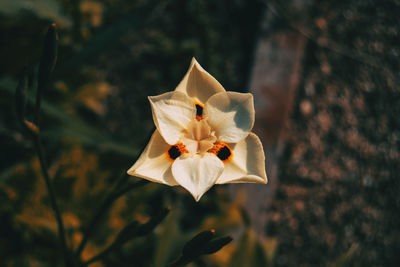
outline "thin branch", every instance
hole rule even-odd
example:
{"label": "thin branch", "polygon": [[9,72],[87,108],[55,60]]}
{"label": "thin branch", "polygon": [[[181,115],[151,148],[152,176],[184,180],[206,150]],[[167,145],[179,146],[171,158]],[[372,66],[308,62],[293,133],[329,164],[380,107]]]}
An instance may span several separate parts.
{"label": "thin branch", "polygon": [[84,265],[88,265],[92,263],[100,260],[105,256],[117,246],[117,242],[115,240],[112,244],[96,255],[89,260],[83,263]]}
{"label": "thin branch", "polygon": [[139,181],[135,183],[128,185],[124,188],[117,191],[123,184],[126,180],[126,175],[122,175],[119,179],[113,188],[96,211],[93,216],[90,220],[88,225],[85,229],[84,233],[83,238],[76,251],[75,256],[79,257],[85,247],[88,240],[91,235],[95,229],[96,224],[102,217],[115,200],[122,196],[124,194],[136,188],[144,185],[148,183],[148,181],[144,180]]}
{"label": "thin branch", "polygon": [[147,180],[141,180],[137,182],[129,184],[120,190],[115,193],[114,198],[118,198],[128,192],[132,190],[145,185],[149,183],[151,183]]}
{"label": "thin branch", "polygon": [[58,232],[63,252],[66,266],[71,266],[72,264],[69,255],[66,242],[65,234],[65,230],[61,215],[57,204],[53,187],[48,172],[47,165],[44,158],[44,154],[39,134],[34,137],[36,151],[38,156],[42,172],[50,198],[51,205],[56,218],[58,228]]}
{"label": "thin branch", "polygon": [[86,228],[85,229],[83,234],[83,238],[78,247],[75,253],[75,255],[79,258],[80,255],[85,247],[86,244],[88,240],[95,228],[97,222],[102,216],[103,215],[114,200],[112,191],[103,201],[94,214],[91,218]]}
{"label": "thin branch", "polygon": [[192,261],[194,259],[189,259],[182,257],[179,258],[179,259],[167,265],[166,267],[181,267],[186,265]]}

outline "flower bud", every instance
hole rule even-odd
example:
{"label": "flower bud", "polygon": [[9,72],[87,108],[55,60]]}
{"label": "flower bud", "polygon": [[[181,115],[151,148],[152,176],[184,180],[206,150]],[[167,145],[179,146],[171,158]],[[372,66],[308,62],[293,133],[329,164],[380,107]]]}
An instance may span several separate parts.
{"label": "flower bud", "polygon": [[23,71],[17,87],[16,89],[15,96],[15,103],[16,113],[17,117],[20,122],[24,122],[23,121],[25,117],[25,111],[27,99],[27,93],[28,83],[27,70],[26,67]]}
{"label": "flower bud", "polygon": [[170,207],[166,207],[168,208],[163,208],[159,213],[152,217],[150,219],[148,222],[139,226],[138,227],[135,233],[135,236],[138,237],[147,235],[154,230],[155,226],[156,228],[168,214],[170,211]]}
{"label": "flower bud", "polygon": [[203,254],[212,254],[218,251],[233,240],[233,238],[229,236],[225,236],[225,237],[216,238],[212,240],[203,248],[202,253]]}
{"label": "flower bud", "polygon": [[36,97],[35,116],[35,122],[39,125],[39,117],[41,102],[42,95],[45,88],[54,69],[56,63],[57,57],[57,47],[58,37],[56,29],[56,25],[54,22],[49,28],[45,38],[42,54],[39,67],[38,78],[38,84]]}
{"label": "flower bud", "polygon": [[193,256],[197,254],[199,254],[199,248],[203,248],[215,235],[215,231],[216,230],[212,229],[210,230],[204,231],[198,234],[185,244],[184,248],[183,246],[182,254],[187,257]]}
{"label": "flower bud", "polygon": [[45,39],[41,58],[39,67],[38,80],[38,89],[41,90],[45,87],[55,66],[57,58],[57,47],[58,37],[56,29],[56,25],[54,22],[49,28],[45,37]]}
{"label": "flower bud", "polygon": [[132,222],[125,226],[119,233],[116,239],[116,243],[123,243],[134,237],[139,224],[137,221],[132,221]]}

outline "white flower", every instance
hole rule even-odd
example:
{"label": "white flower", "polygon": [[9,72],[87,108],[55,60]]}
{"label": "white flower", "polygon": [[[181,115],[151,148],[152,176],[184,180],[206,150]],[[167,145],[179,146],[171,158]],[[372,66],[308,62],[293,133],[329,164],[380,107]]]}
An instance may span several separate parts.
{"label": "white flower", "polygon": [[254,123],[254,107],[252,94],[225,91],[219,82],[202,68],[197,61],[193,58],[188,72],[174,91],[165,93],[161,95],[149,97],[154,122],[157,128],[153,134],[149,143],[135,164],[128,170],[128,174],[171,186],[180,185],[189,191],[198,202],[204,193],[215,184],[236,183],[268,183],[265,171],[265,158],[262,145],[258,137],[250,131]]}

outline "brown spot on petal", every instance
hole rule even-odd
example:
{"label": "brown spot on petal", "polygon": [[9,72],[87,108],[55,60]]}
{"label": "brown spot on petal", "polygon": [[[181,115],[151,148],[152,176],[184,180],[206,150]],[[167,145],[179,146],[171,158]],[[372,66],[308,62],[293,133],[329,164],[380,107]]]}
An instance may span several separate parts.
{"label": "brown spot on petal", "polygon": [[195,103],[196,111],[196,118],[199,122],[202,118],[203,120],[203,113],[204,105],[199,102],[196,101]]}
{"label": "brown spot on petal", "polygon": [[207,152],[215,154],[218,158],[224,162],[226,162],[230,161],[233,157],[233,153],[231,149],[226,143],[222,142],[218,142],[214,144],[213,148],[212,148]]}
{"label": "brown spot on petal", "polygon": [[172,161],[173,161],[180,156],[185,153],[189,153],[188,152],[185,147],[185,145],[181,143],[177,143],[177,144],[170,146],[166,153],[168,159]]}

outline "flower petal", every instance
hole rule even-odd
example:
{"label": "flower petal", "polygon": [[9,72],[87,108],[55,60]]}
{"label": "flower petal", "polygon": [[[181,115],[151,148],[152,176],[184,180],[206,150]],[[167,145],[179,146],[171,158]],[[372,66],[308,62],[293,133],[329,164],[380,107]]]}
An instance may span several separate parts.
{"label": "flower petal", "polygon": [[225,163],[225,167],[223,172],[216,182],[217,184],[234,183],[258,183],[267,184],[267,178],[265,168],[265,157],[261,141],[256,134],[250,132],[246,138],[236,144],[231,145],[233,152],[233,157],[231,161]]}
{"label": "flower petal", "polygon": [[225,90],[222,86],[217,80],[201,67],[199,63],[193,58],[188,71],[184,77],[175,90],[186,94],[190,97],[195,99],[201,102],[201,103],[205,103],[211,96],[219,92],[224,92]]}
{"label": "flower petal", "polygon": [[245,138],[254,125],[255,114],[252,94],[248,93],[226,92],[222,92],[214,95],[205,103],[204,113],[211,127],[216,131],[216,135],[219,140],[228,143],[236,143]]}
{"label": "flower petal", "polygon": [[194,103],[188,96],[181,92],[168,92],[160,95],[148,97],[151,104],[153,119],[158,130],[167,143],[171,145],[176,144],[179,140],[182,134],[183,130],[185,130],[187,126],[196,116],[196,109]]}
{"label": "flower petal", "polygon": [[167,160],[166,152],[170,147],[164,140],[158,131],[159,130],[155,130],[148,144],[136,162],[127,172],[130,175],[140,177],[154,182],[166,184],[171,186],[178,185],[173,176],[171,170],[171,161]]}
{"label": "flower petal", "polygon": [[221,174],[223,172],[224,166],[223,162],[214,155],[209,153],[206,153],[202,155],[196,154],[192,154],[192,156],[182,156],[175,160],[175,161],[172,165],[172,173],[175,179],[179,184],[190,192],[197,202],[205,192],[214,185],[218,178]]}

